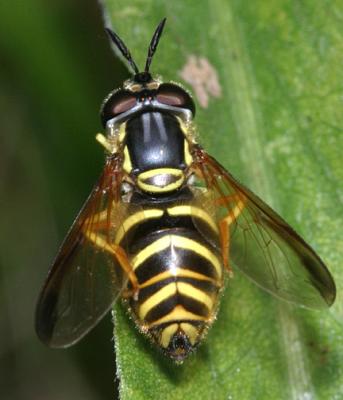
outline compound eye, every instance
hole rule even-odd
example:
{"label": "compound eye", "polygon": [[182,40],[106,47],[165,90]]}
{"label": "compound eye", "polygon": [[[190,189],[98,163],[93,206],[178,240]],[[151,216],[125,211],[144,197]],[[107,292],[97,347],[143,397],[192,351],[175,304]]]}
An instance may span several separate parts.
{"label": "compound eye", "polygon": [[134,97],[128,96],[125,98],[123,98],[113,104],[113,115],[115,116],[125,112],[132,108],[136,103],[136,98]]}
{"label": "compound eye", "polygon": [[184,105],[184,101],[183,97],[179,96],[178,94],[172,93],[160,93],[162,94],[157,94],[157,96],[156,97],[159,102],[164,104],[174,106],[181,107]]}
{"label": "compound eye", "polygon": [[137,101],[136,97],[129,91],[120,90],[120,91],[115,92],[106,99],[105,100],[101,109],[101,120],[105,128],[107,121],[119,115],[120,114],[124,113],[132,108],[136,105]]}
{"label": "compound eye", "polygon": [[156,98],[160,103],[171,106],[189,109],[194,117],[195,111],[195,106],[193,101],[191,97],[184,89],[179,86],[175,84],[170,83],[166,83],[160,85],[156,94]]}

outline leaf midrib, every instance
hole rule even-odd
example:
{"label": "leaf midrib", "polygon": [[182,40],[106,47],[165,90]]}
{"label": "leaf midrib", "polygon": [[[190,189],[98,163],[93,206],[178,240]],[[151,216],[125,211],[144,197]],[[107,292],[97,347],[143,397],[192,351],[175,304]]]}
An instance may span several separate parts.
{"label": "leaf midrib", "polygon": [[[211,8],[218,25],[218,37],[220,37],[220,46],[227,49],[220,54],[229,54],[234,53],[236,57],[228,57],[223,64],[227,67],[226,74],[222,76],[222,83],[224,87],[224,93],[231,97],[230,102],[232,106],[231,113],[242,148],[245,154],[244,158],[254,160],[254,169],[245,172],[250,182],[254,182],[254,187],[274,209],[280,210],[277,198],[278,194],[271,188],[278,186],[272,184],[274,177],[271,171],[264,162],[265,156],[263,151],[262,130],[263,123],[258,102],[254,100],[253,92],[258,90],[252,67],[244,41],[244,36],[239,26],[239,21],[235,20],[232,11],[228,2],[214,0]],[[281,349],[287,349],[283,353],[288,369],[289,388],[291,388],[290,399],[314,398],[310,372],[308,366],[305,347],[300,334],[299,324],[294,315],[293,306],[279,302],[277,316],[279,323],[279,340]]]}

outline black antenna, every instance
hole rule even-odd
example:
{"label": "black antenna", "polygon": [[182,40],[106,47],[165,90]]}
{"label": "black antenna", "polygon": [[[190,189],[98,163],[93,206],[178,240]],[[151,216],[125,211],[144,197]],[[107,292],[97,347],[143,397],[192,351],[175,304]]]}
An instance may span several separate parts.
{"label": "black antenna", "polygon": [[164,18],[159,24],[156,29],[151,40],[148,51],[148,55],[147,58],[144,72],[147,73],[149,72],[150,65],[154,54],[158,45],[166,20],[166,18]]}
{"label": "black antenna", "polygon": [[130,53],[128,49],[124,43],[120,38],[115,32],[108,28],[104,28],[109,36],[113,42],[120,51],[125,58],[129,63],[133,69],[135,73],[135,74],[139,74],[139,70]]}

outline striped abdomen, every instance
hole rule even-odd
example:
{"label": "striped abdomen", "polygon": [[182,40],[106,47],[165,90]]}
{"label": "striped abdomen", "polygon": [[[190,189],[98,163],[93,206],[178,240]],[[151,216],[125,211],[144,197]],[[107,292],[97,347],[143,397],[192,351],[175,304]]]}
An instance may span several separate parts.
{"label": "striped abdomen", "polygon": [[129,299],[130,309],[142,331],[149,334],[172,358],[181,361],[198,344],[206,329],[215,317],[218,299],[218,293],[222,285],[223,276],[222,265],[220,257],[217,228],[211,216],[203,209],[184,203],[168,203],[152,205],[134,213],[127,217],[117,235],[117,240],[128,250],[130,261],[140,287],[138,297]]}

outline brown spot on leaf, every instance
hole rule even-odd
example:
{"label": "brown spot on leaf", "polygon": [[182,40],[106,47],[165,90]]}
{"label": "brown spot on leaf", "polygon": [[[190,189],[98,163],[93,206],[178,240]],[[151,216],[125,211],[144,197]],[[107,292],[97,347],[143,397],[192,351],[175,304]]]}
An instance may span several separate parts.
{"label": "brown spot on leaf", "polygon": [[210,96],[217,98],[221,96],[221,87],[219,83],[217,71],[215,69],[205,57],[198,57],[194,55],[189,55],[186,63],[179,74],[181,78],[192,86],[195,95],[201,107],[206,108],[208,107],[209,99]]}
{"label": "brown spot on leaf", "polygon": [[312,349],[317,355],[317,358],[321,365],[322,364],[327,364],[330,351],[330,350],[329,346],[325,345],[320,345],[314,342],[315,341],[311,341],[310,340],[309,345]]}

